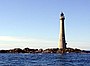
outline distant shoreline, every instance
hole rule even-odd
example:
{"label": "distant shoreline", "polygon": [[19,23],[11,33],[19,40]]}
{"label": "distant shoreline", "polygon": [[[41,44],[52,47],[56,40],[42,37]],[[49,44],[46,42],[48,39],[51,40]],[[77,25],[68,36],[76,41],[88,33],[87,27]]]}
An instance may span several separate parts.
{"label": "distant shoreline", "polygon": [[4,50],[0,50],[0,53],[90,53],[90,51],[82,50],[75,48],[77,49],[69,48],[64,49],[54,48],[49,48],[44,50],[42,49],[34,49],[26,48],[22,49],[18,48],[13,48],[15,49]]}

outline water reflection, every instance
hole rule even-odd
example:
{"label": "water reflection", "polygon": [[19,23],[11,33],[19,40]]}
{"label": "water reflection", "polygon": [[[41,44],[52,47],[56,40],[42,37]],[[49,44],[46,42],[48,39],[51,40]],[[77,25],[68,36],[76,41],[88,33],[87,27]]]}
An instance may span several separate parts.
{"label": "water reflection", "polygon": [[58,65],[56,66],[74,66],[72,62],[73,61],[69,59],[71,58],[70,54],[66,53],[61,54],[57,55],[57,59],[55,60],[57,60],[56,64]]}

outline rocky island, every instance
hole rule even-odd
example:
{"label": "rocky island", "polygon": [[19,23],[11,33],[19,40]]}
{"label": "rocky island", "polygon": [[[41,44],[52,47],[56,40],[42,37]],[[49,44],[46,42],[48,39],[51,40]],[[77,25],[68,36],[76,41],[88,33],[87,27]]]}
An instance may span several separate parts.
{"label": "rocky island", "polygon": [[71,52],[78,53],[90,53],[90,51],[81,50],[76,48],[76,49],[71,48],[61,49],[57,48],[53,48],[49,49],[49,48],[44,50],[42,49],[34,49],[26,48],[22,49],[18,48],[13,48],[15,49],[5,50],[0,50],[0,53],[73,53]]}

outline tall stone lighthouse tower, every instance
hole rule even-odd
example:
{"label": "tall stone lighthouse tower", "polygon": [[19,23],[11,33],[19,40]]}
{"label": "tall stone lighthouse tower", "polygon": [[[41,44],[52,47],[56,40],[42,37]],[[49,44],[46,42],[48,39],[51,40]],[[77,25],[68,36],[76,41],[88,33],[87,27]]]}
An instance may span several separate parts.
{"label": "tall stone lighthouse tower", "polygon": [[60,18],[60,30],[59,37],[58,48],[62,49],[60,48],[65,49],[66,48],[66,44],[67,44],[65,40],[65,33],[64,26],[64,22],[65,18],[63,13],[61,13]]}

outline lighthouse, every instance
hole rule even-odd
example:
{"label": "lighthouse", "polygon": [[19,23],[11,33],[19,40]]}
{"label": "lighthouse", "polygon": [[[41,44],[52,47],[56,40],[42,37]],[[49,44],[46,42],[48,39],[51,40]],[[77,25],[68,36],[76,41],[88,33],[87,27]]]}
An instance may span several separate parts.
{"label": "lighthouse", "polygon": [[63,12],[60,14],[60,30],[59,37],[58,48],[61,49],[66,49],[66,43],[67,45],[65,38],[65,33],[64,22],[65,18]]}

